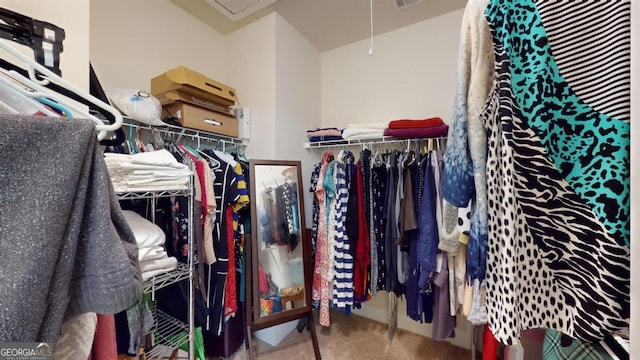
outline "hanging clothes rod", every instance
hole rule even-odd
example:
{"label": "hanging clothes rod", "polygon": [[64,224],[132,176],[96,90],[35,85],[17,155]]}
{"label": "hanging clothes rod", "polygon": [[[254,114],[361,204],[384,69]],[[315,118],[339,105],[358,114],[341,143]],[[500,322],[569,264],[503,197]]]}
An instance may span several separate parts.
{"label": "hanging clothes rod", "polygon": [[309,149],[320,148],[331,148],[352,146],[367,145],[369,146],[381,144],[406,144],[408,145],[412,142],[426,140],[446,141],[448,137],[447,136],[426,138],[415,138],[401,139],[388,136],[377,138],[364,139],[350,140],[338,140],[314,142],[309,142],[305,143],[305,148]]}
{"label": "hanging clothes rod", "polygon": [[131,119],[126,119],[127,121],[122,125],[132,128],[158,132],[171,135],[177,135],[180,137],[178,138],[187,137],[200,141],[216,142],[225,145],[232,145],[238,147],[245,145],[241,139],[204,131],[200,130],[180,127],[167,124],[167,125],[161,127],[138,123]]}

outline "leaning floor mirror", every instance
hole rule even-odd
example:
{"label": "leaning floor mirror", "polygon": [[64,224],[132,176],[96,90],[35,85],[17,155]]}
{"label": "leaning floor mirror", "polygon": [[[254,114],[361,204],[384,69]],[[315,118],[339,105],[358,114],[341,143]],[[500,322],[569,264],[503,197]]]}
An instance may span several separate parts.
{"label": "leaning floor mirror", "polygon": [[250,256],[247,260],[247,280],[246,289],[247,295],[247,347],[251,358],[253,358],[251,340],[253,331],[296,320],[306,321],[311,334],[316,359],[321,359],[311,313],[311,293],[312,285],[311,252],[309,232],[305,230],[304,202],[300,161],[266,160],[250,160],[251,236],[245,250]]}

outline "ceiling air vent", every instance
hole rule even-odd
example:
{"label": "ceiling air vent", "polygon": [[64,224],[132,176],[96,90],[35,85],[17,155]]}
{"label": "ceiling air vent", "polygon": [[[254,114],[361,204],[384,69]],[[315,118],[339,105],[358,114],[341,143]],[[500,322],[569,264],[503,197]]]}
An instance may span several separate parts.
{"label": "ceiling air vent", "polygon": [[234,22],[242,19],[272,4],[278,0],[206,0],[206,2]]}
{"label": "ceiling air vent", "polygon": [[396,8],[397,9],[403,9],[408,7],[425,1],[426,0],[395,0],[393,1]]}

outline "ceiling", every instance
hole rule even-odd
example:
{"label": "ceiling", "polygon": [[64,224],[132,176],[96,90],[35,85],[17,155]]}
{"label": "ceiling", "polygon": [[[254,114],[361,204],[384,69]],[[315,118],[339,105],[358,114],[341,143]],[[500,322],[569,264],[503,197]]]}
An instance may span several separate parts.
{"label": "ceiling", "polygon": [[[175,4],[189,13],[223,34],[227,34],[256,20],[274,11],[282,16],[316,47],[319,51],[323,52],[358,41],[369,38],[371,33],[370,22],[371,16],[369,0],[278,0],[271,5],[235,22],[225,16],[204,0],[170,0]],[[374,36],[400,28],[465,7],[467,0],[427,0],[399,9],[394,4],[394,0],[373,0],[373,24]]]}

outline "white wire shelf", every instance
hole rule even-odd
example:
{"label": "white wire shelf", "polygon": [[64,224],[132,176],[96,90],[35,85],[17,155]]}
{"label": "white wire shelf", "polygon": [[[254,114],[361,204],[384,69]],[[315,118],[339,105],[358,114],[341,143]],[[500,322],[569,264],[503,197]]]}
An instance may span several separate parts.
{"label": "white wire shelf", "polygon": [[176,349],[188,342],[190,337],[193,337],[193,333],[189,333],[189,326],[182,322],[159,310],[156,310],[156,320],[151,332],[154,337],[155,344],[160,344],[163,346],[155,346],[149,351],[145,352],[146,359],[167,359],[167,348]]}
{"label": "white wire shelf", "polygon": [[337,140],[310,142],[305,142],[305,148],[309,149],[318,148],[326,148],[337,147],[366,145],[383,144],[395,144],[402,143],[406,144],[410,142],[430,140],[441,141],[447,141],[447,136],[423,138],[398,138],[390,136],[382,136],[384,137],[379,137],[363,139],[353,139],[349,140],[345,139]]}
{"label": "white wire shelf", "polygon": [[155,276],[144,282],[144,294],[152,293],[158,290],[178,282],[185,279],[188,279],[190,274],[189,267],[187,264],[179,262],[177,268],[166,273],[160,274]]}
{"label": "white wire shelf", "polygon": [[153,126],[141,123],[126,117],[124,119],[123,128],[125,126],[134,128],[147,130],[172,135],[178,135],[178,139],[174,141],[179,142],[180,137],[189,137],[195,139],[232,145],[237,147],[246,145],[245,141],[242,139],[219,134],[201,130],[188,128],[166,124],[163,126]]}
{"label": "white wire shelf", "polygon": [[172,189],[154,190],[145,190],[143,189],[139,191],[124,191],[116,188],[115,190],[117,194],[118,199],[121,200],[146,199],[173,196],[190,196],[189,188],[170,190]]}

